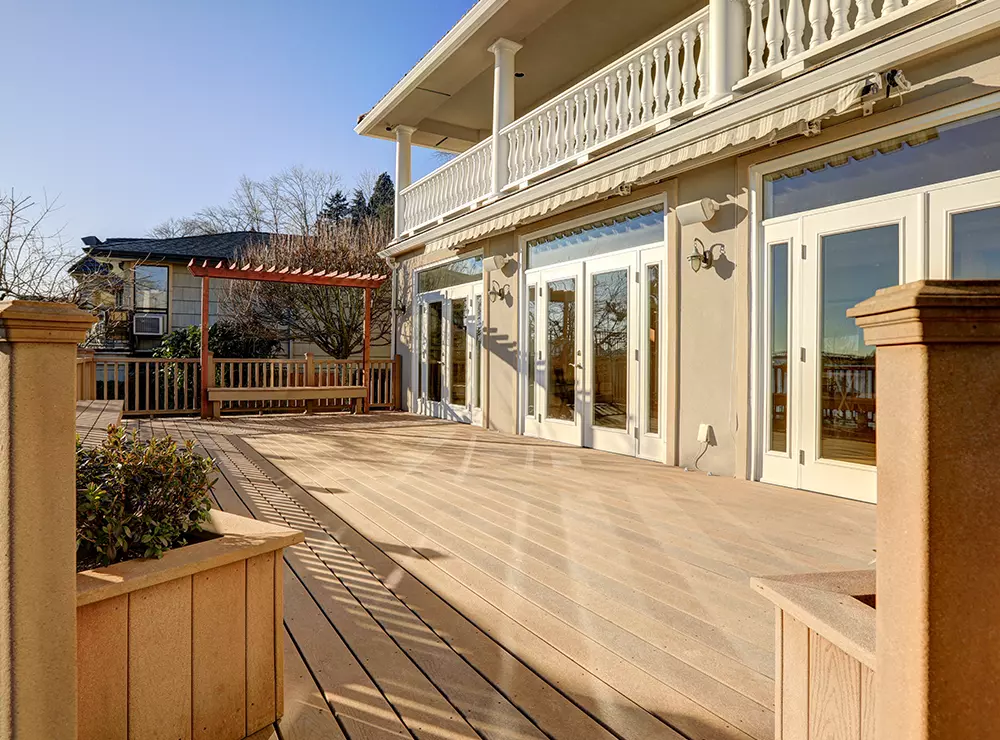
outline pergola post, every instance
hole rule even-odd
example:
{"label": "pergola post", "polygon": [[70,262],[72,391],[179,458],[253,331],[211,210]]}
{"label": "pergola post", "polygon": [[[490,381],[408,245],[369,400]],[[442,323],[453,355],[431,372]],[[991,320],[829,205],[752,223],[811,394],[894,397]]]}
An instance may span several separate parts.
{"label": "pergola post", "polygon": [[84,339],[95,318],[72,305],[23,301],[0,302],[0,557],[0,650],[3,656],[0,674],[0,737],[27,740],[76,737],[76,597],[75,395],[74,380],[77,344]]}
{"label": "pergola post", "polygon": [[365,296],[364,339],[363,354],[363,371],[364,377],[365,397],[362,406],[363,413],[367,413],[370,411],[371,389],[371,373],[370,360],[371,338],[371,322],[372,292],[372,288],[364,288]]}
{"label": "pergola post", "polygon": [[209,304],[210,278],[202,275],[201,316],[201,337],[200,358],[201,380],[201,419],[209,418],[212,414],[209,401],[208,390],[210,383],[215,378],[210,378],[209,343]]}

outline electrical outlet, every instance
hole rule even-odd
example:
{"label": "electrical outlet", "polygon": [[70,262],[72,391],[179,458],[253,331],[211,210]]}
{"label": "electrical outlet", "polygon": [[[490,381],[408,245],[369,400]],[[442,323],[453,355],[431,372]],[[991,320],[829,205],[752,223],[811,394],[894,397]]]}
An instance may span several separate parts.
{"label": "electrical outlet", "polygon": [[711,425],[705,424],[700,424],[697,439],[698,442],[705,444],[709,443],[712,438],[713,434]]}

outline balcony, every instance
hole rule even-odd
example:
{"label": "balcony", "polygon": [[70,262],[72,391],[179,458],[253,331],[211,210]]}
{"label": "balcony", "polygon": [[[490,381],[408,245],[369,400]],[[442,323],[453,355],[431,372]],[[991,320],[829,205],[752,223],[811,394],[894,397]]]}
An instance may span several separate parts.
{"label": "balcony", "polygon": [[[859,49],[875,38],[895,32],[942,11],[942,0],[883,0],[713,0],[706,6],[527,113],[513,120],[513,57],[520,46],[511,42],[495,51],[493,132],[424,178],[398,190],[396,239],[403,238],[586,162],[642,138],[663,132],[712,108],[791,77],[845,52]],[[399,173],[408,171],[411,129],[399,141]]]}

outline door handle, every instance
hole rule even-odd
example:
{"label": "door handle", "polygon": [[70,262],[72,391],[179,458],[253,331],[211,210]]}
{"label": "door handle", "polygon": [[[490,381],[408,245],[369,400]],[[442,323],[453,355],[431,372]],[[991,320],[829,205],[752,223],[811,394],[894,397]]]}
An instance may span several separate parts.
{"label": "door handle", "polygon": [[576,362],[575,367],[582,370],[583,368],[584,370],[584,365],[581,363],[577,363]]}

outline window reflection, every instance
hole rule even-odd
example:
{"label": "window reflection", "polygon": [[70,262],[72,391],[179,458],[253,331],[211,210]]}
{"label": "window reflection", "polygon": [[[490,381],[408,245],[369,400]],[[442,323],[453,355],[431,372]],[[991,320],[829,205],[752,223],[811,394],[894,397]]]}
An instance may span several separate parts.
{"label": "window reflection", "polygon": [[873,295],[877,290],[899,283],[899,224],[893,224],[822,237],[821,243],[821,267],[822,315],[821,340],[820,457],[870,465],[875,465],[876,433],[875,347],[864,344],[863,331],[845,314],[848,309]]}
{"label": "window reflection", "polygon": [[548,418],[573,421],[575,412],[575,389],[576,337],[575,333],[576,307],[576,279],[570,278],[547,283],[547,327],[548,373],[546,414]]}
{"label": "window reflection", "polygon": [[952,271],[954,279],[1000,279],[1000,206],[961,213],[951,214]]}
{"label": "window reflection", "polygon": [[662,242],[664,238],[664,216],[662,204],[637,212],[616,216],[528,242],[527,255],[527,268],[536,268],[576,259],[595,256],[629,248]]}
{"label": "window reflection", "polygon": [[646,345],[647,361],[647,389],[648,399],[646,432],[652,434],[659,434],[659,347],[660,299],[659,276],[660,270],[659,265],[648,265],[646,274],[648,303],[647,308],[648,312],[647,323],[648,332]]}
{"label": "window reflection", "polygon": [[1000,113],[994,112],[892,139],[765,176],[765,218],[781,216],[994,171],[1000,169]]}
{"label": "window reflection", "polygon": [[478,281],[482,278],[482,256],[476,256],[456,261],[418,273],[418,289],[420,293],[439,290]]}
{"label": "window reflection", "polygon": [[168,267],[164,266],[137,265],[134,270],[135,283],[134,288],[135,308],[139,310],[164,311],[168,310]]}
{"label": "window reflection", "polygon": [[427,387],[428,400],[438,402],[442,400],[442,324],[443,314],[441,301],[428,303],[427,340]]}
{"label": "window reflection", "polygon": [[770,450],[778,452],[787,452],[787,422],[789,414],[789,378],[787,343],[788,331],[788,243],[779,243],[770,246],[771,320],[771,421]]}
{"label": "window reflection", "polygon": [[451,336],[450,359],[451,372],[450,383],[450,400],[453,405],[465,405],[467,401],[467,350],[465,321],[466,317],[466,300],[458,298],[452,300],[451,313]]}
{"label": "window reflection", "polygon": [[528,383],[527,398],[527,414],[532,417],[535,413],[536,379],[536,366],[537,360],[536,351],[536,287],[532,284],[528,289],[527,318],[527,379]]}
{"label": "window reflection", "polygon": [[628,270],[619,270],[593,275],[593,424],[597,427],[625,430],[627,426],[628,388]]}

